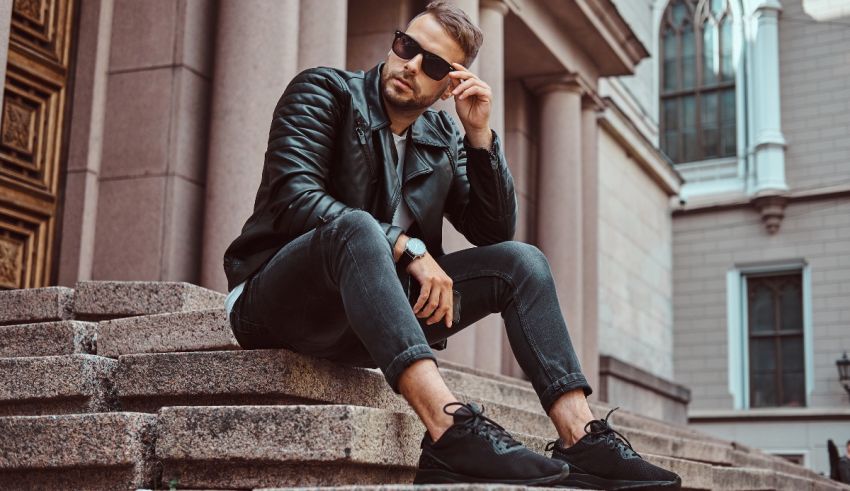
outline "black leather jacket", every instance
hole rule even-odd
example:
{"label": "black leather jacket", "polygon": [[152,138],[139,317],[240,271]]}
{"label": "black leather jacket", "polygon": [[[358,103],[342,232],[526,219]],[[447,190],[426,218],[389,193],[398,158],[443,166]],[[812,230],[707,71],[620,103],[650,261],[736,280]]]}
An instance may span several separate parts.
{"label": "black leather jacket", "polygon": [[493,147],[489,150],[472,148],[461,135],[451,116],[443,111],[426,110],[410,127],[404,164],[403,193],[393,161],[391,129],[380,94],[380,74],[383,63],[366,72],[352,72],[322,67],[303,71],[290,82],[275,108],[261,182],[256,196],[253,213],[244,226],[240,235],[225,252],[224,264],[229,290],[244,281],[286,244],[319,225],[355,208],[367,211],[380,222],[392,247],[403,230],[390,224],[395,209],[401,199],[405,199],[415,220],[419,235],[433,256],[442,256],[442,221],[444,215],[474,245],[485,245],[511,240],[515,231],[517,207],[513,181],[502,152],[500,138],[493,132]]}

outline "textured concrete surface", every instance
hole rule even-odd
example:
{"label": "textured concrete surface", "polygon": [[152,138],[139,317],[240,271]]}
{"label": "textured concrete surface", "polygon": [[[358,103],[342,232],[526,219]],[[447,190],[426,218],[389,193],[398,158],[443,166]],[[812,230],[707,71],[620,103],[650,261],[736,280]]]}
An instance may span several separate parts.
{"label": "textured concrete surface", "polygon": [[375,409],[351,406],[226,406],[222,407],[180,407],[164,408],[159,414],[159,437],[156,447],[156,456],[163,462],[163,481],[175,479],[184,487],[257,487],[289,482],[295,484],[364,484],[386,482],[410,482],[419,451],[418,444],[424,430],[414,416]]}
{"label": "textured concrete surface", "polygon": [[78,354],[74,355],[34,357],[0,358],[0,415],[52,415],[87,412],[101,412],[115,409],[117,401],[112,384],[113,374],[117,366],[117,361],[99,356]]}
{"label": "textured concrete surface", "polygon": [[[380,373],[374,370],[353,368],[283,350],[237,351],[126,355],[120,357],[115,383],[124,410],[153,411],[169,405],[228,404],[278,404],[309,401],[377,407],[399,411],[410,411],[406,403],[389,389]],[[655,421],[648,424],[641,418],[617,411],[611,419],[616,428],[631,438],[639,451],[647,449],[665,455],[681,455],[710,462],[729,463],[728,442],[715,444],[684,428]],[[472,389],[482,377],[454,371],[448,385],[461,400],[476,400],[484,405],[488,415],[511,430],[555,438],[554,427],[540,409],[529,411],[484,399],[484,395],[503,400],[499,395],[524,390],[506,384],[503,388],[492,382],[491,390],[477,390],[478,397],[472,397],[458,389]],[[605,416],[605,411],[596,411],[598,417]],[[516,400],[516,393],[507,399]],[[633,428],[640,431],[628,432]]]}
{"label": "textured concrete surface", "polygon": [[[556,489],[552,488],[533,487],[496,484],[455,484],[433,485],[414,485],[391,484],[387,485],[361,486],[313,487],[269,488],[256,489],[253,491],[320,491],[324,490],[329,491],[517,491],[533,489]],[[556,488],[559,489],[575,489],[573,488]]]}
{"label": "textured concrete surface", "polygon": [[48,287],[42,288],[13,290],[0,292],[0,325],[18,324],[59,320],[71,319],[74,300],[74,289],[62,287]]}
{"label": "textured concrete surface", "polygon": [[184,282],[108,281],[83,281],[77,283],[74,304],[74,312],[78,318],[95,319],[107,319],[111,318],[223,308],[225,296],[223,294]]}
{"label": "textured concrete surface", "polygon": [[67,320],[41,323],[0,326],[0,357],[23,357],[80,354],[96,354],[98,328],[96,323]]}
{"label": "textured concrete surface", "polygon": [[27,489],[129,489],[152,486],[156,479],[156,469],[152,462],[156,416],[133,413],[104,413],[57,416],[22,416],[0,417],[0,432],[3,436],[0,457],[0,489],[20,489],[25,482]]}
{"label": "textured concrete surface", "polygon": [[277,403],[281,400],[319,401],[406,410],[407,404],[389,388],[381,374],[373,370],[353,368],[283,350],[233,351],[124,355],[119,358],[119,366],[115,381],[122,408],[137,410],[155,410],[164,405],[174,405],[189,398],[188,404],[199,404],[190,400],[200,397],[241,396],[244,404],[261,399],[265,403]]}
{"label": "textured concrete surface", "polygon": [[219,350],[239,350],[240,348],[231,331],[224,308],[209,310],[151,315],[132,317],[99,322],[98,353],[103,356],[116,357],[122,354]]}

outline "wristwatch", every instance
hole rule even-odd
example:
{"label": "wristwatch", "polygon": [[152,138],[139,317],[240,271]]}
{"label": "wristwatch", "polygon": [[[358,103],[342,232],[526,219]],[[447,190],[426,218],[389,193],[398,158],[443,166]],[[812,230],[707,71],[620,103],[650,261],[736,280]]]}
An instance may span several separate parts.
{"label": "wristwatch", "polygon": [[420,239],[414,238],[409,238],[406,244],[404,251],[399,259],[399,264],[405,271],[413,260],[423,257],[427,252],[426,246]]}

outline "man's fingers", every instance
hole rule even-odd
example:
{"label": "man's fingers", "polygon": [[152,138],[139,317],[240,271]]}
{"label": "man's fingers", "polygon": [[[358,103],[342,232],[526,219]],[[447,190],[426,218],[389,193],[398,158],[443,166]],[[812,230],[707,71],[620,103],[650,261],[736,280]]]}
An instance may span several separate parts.
{"label": "man's fingers", "polygon": [[453,304],[454,306],[453,297],[454,293],[450,286],[448,290],[448,294],[446,295],[447,299],[447,306],[448,308],[444,320],[447,328],[452,328],[453,312]]}
{"label": "man's fingers", "polygon": [[422,318],[430,317],[437,309],[440,304],[440,295],[441,293],[439,288],[432,288],[430,296],[428,301],[423,308],[419,314],[417,314],[417,317]]}
{"label": "man's fingers", "polygon": [[418,315],[419,312],[423,307],[428,300],[430,295],[431,285],[430,283],[426,283],[421,286],[421,291],[416,303],[413,308],[414,313]]}
{"label": "man's fingers", "polygon": [[446,289],[441,291],[439,308],[427,319],[426,324],[430,325],[438,322],[445,317],[451,320],[451,317],[447,315],[451,309],[452,305],[452,289]]}
{"label": "man's fingers", "polygon": [[476,82],[476,80],[470,78],[460,83],[456,86],[452,92],[455,95],[459,94],[471,86]]}
{"label": "man's fingers", "polygon": [[475,85],[467,89],[457,97],[457,98],[462,100],[469,97],[476,96],[482,96],[484,98],[489,100],[491,94],[489,90],[483,88],[483,87]]}

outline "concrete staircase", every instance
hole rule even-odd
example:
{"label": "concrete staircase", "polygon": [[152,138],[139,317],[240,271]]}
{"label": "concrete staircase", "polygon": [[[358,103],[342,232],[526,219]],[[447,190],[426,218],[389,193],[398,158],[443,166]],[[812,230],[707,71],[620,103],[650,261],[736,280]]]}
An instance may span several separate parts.
{"label": "concrete staircase", "polygon": [[[240,350],[225,320],[222,295],[190,284],[154,282],[81,282],[73,289],[58,287],[0,292],[0,489],[244,489],[334,486],[345,490],[409,491],[424,429],[402,399],[391,391],[378,371],[352,368],[282,350]],[[646,459],[680,473],[688,489],[759,490],[849,489],[811,471],[747,447],[701,434],[689,429],[618,410],[610,419]],[[474,400],[529,447],[539,451],[557,435],[527,382],[444,362],[440,369],[453,391],[463,400]],[[511,490],[519,487],[493,485],[416,487],[415,490]],[[609,408],[594,404],[595,416],[603,417]]]}

